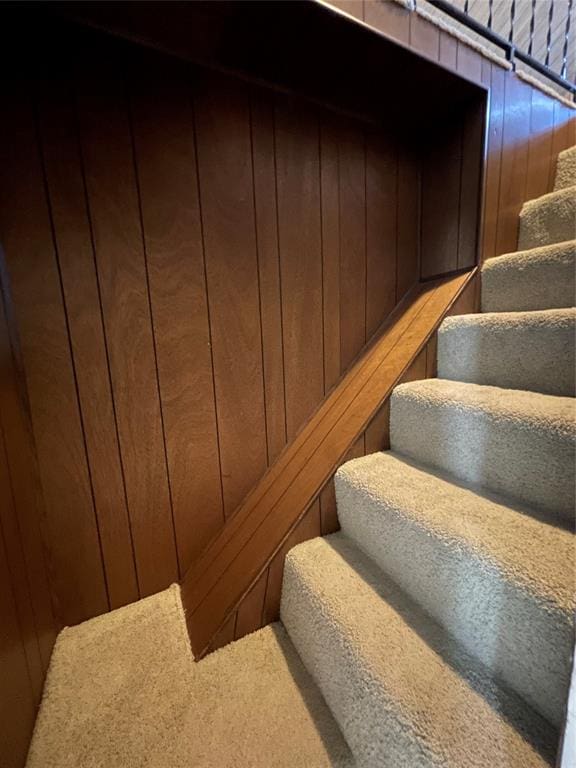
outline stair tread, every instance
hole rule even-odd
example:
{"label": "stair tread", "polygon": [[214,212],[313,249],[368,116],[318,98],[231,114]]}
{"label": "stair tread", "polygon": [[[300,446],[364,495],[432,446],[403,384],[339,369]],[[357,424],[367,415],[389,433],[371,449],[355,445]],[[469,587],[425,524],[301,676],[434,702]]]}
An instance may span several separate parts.
{"label": "stair tread", "polygon": [[481,301],[483,312],[534,310],[574,306],[576,299],[576,239],[506,254],[487,260],[482,266],[482,280]]}
{"label": "stair tread", "polygon": [[336,493],[341,531],[356,542],[374,561],[496,675],[508,683],[550,721],[559,724],[563,715],[564,693],[568,685],[572,642],[572,617],[576,603],[574,595],[574,534],[525,506],[511,505],[507,499],[454,483],[450,477],[416,464],[390,451],[352,460],[341,467],[336,476]]}
{"label": "stair tread", "polygon": [[527,506],[514,504],[504,497],[487,493],[481,494],[473,487],[457,484],[448,476],[417,464],[391,451],[387,451],[352,460],[341,467],[337,475],[337,482],[345,481],[361,488],[367,495],[380,501],[436,536],[475,551],[479,557],[491,562],[524,588],[569,617],[575,607],[573,560],[574,537],[571,531],[555,524]]}
{"label": "stair tread", "polygon": [[525,203],[520,211],[518,246],[521,249],[565,241],[574,238],[576,234],[576,185],[557,190]]}
{"label": "stair tread", "polygon": [[229,645],[197,663],[192,658],[178,586],[61,632],[55,647],[26,768],[77,768],[81,766],[194,766],[198,768],[278,767],[307,766],[311,768],[350,768],[354,764],[350,751],[311,676],[307,673],[283,627],[277,623]]}
{"label": "stair tread", "polygon": [[391,400],[390,433],[391,447],[415,460],[446,471],[468,482],[484,487],[573,520],[574,514],[574,456],[576,429],[574,418],[575,402],[573,398],[442,379],[428,379],[399,385],[394,391]]}
{"label": "stair tread", "polygon": [[341,533],[322,539],[311,540],[291,550],[286,559],[281,615],[298,652],[317,681],[360,765],[372,766],[444,766],[448,768],[512,767],[545,766],[552,761],[556,736],[554,729],[514,694],[497,685],[446,631],[426,614]]}
{"label": "stair tread", "polygon": [[441,378],[515,389],[523,389],[556,395],[573,396],[575,387],[575,359],[574,336],[576,328],[576,308],[512,312],[498,312],[453,316],[445,319],[438,331],[438,376]]}

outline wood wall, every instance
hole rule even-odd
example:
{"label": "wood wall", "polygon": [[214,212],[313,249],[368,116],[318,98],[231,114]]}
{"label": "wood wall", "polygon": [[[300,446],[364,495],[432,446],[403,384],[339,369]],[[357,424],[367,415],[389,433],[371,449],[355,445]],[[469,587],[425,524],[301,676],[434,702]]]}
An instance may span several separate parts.
{"label": "wood wall", "polygon": [[394,306],[418,278],[418,167],[403,145],[383,129],[243,82],[90,36],[74,40],[77,47],[35,75],[6,83],[0,154],[0,236],[5,250],[5,280],[21,342],[24,373],[46,509],[52,596],[59,624],[73,624],[157,591],[178,580],[324,398]]}
{"label": "wood wall", "polygon": [[[485,86],[489,92],[487,123],[487,154],[484,172],[484,215],[481,233],[482,259],[489,258],[516,250],[519,213],[523,203],[552,189],[556,157],[560,151],[576,144],[576,113],[574,109],[522,80],[515,73],[505,69],[415,13],[410,13],[393,0],[329,0],[330,4],[347,13],[477,84]],[[454,210],[458,183],[453,171],[444,177],[442,201],[447,190],[452,196]],[[475,186],[468,184],[469,174],[463,165],[461,172],[466,184],[459,185],[466,195],[472,193]],[[453,244],[459,224],[452,217],[452,228],[446,233],[447,241]]]}

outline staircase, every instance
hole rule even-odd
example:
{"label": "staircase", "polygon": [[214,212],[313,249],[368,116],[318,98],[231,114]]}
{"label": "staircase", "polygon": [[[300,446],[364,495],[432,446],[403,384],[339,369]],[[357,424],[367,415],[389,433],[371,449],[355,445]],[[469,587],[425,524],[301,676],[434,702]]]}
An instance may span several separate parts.
{"label": "staircase", "polygon": [[447,318],[438,334],[438,378],[398,385],[391,399],[391,450],[347,462],[335,476],[340,533],[307,541],[289,552],[285,566],[280,625],[272,625],[193,664],[177,587],[63,632],[56,645],[28,762],[29,768],[81,766],[354,766],[402,768],[525,768],[553,765],[564,716],[574,638],[575,378],[576,147],[559,155],[555,191],[525,205],[520,215],[519,251],[490,260],[482,269],[482,314]]}

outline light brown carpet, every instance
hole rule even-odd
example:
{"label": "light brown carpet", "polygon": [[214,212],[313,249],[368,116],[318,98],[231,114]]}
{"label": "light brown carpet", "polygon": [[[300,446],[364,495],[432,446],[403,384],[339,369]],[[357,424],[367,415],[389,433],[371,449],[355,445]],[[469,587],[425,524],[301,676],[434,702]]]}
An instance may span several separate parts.
{"label": "light brown carpet", "polygon": [[177,585],[164,592],[62,632],[54,650],[42,704],[27,764],[28,768],[236,768],[284,766],[308,768],[352,765],[349,751],[321,695],[301,663],[283,628],[277,623],[215,653],[197,664],[192,659]]}

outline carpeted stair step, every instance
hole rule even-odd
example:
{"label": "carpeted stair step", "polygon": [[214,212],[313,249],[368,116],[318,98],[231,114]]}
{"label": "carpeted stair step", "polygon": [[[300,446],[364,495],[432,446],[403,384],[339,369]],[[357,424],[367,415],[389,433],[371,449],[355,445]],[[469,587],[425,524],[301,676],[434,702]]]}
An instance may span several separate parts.
{"label": "carpeted stair step", "polygon": [[565,242],[504,255],[487,260],[482,267],[481,296],[482,311],[487,312],[540,310],[576,306],[576,240],[569,240]]}
{"label": "carpeted stair step", "polygon": [[391,398],[390,439],[392,449],[420,462],[450,473],[459,479],[552,512],[572,524],[574,517],[575,450],[576,428],[574,417],[574,399],[439,379],[430,379],[400,385],[395,388]]}
{"label": "carpeted stair step", "polygon": [[281,611],[282,620],[302,660],[318,684],[360,766],[386,768],[534,768],[552,764],[557,732],[515,694],[496,685],[482,668],[440,625],[428,616],[363,553],[341,534],[313,539],[290,551],[285,564]]}
{"label": "carpeted stair step", "polygon": [[355,764],[348,747],[316,684],[307,672],[282,626],[278,622],[227,646],[196,663],[192,658],[179,587],[174,587],[66,630],[59,635],[51,660],[43,699],[27,762],[27,768],[264,768],[336,768],[350,768]]}
{"label": "carpeted stair step", "polygon": [[575,368],[576,308],[524,312],[472,314],[449,317],[440,326],[438,334],[438,374],[439,378],[573,397],[575,393]]}
{"label": "carpeted stair step", "polygon": [[576,185],[576,145],[562,152],[558,156],[557,161],[554,191]]}
{"label": "carpeted stair step", "polygon": [[570,186],[553,192],[524,204],[520,213],[519,228],[518,249],[523,250],[570,240],[576,238],[576,187]]}
{"label": "carpeted stair step", "polygon": [[575,606],[573,553],[574,533],[532,514],[530,509],[508,506],[501,497],[485,496],[411,462],[390,451],[352,460],[340,468],[336,476],[338,515],[343,534],[355,541],[394,581],[445,628],[498,679],[504,681],[552,723],[560,728],[569,684],[573,633],[573,613]]}

